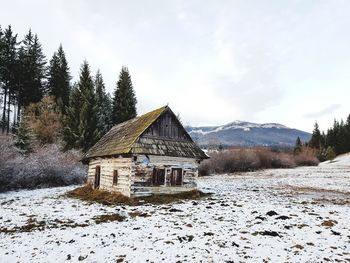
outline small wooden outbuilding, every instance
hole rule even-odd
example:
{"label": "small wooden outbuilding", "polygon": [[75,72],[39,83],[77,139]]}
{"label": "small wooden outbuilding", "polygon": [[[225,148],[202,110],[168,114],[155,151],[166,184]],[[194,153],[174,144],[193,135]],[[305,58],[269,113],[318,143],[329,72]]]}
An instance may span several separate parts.
{"label": "small wooden outbuilding", "polygon": [[198,166],[200,162],[208,157],[194,142],[170,108],[165,106],[115,126],[96,143],[85,155],[82,161],[88,164],[88,184],[90,184],[96,189],[101,189],[113,192],[119,192],[126,196],[141,196],[155,194],[163,194],[178,193],[197,189]]}

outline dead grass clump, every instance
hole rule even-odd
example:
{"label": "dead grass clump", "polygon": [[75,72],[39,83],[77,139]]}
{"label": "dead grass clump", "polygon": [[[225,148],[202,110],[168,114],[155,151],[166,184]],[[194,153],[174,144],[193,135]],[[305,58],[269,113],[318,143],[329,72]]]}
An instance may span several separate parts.
{"label": "dead grass clump", "polygon": [[333,220],[326,220],[322,222],[321,225],[322,226],[328,227],[332,227],[338,223],[337,221]]}
{"label": "dead grass clump", "polygon": [[143,197],[135,198],[138,202],[140,204],[144,203],[161,204],[166,204],[180,201],[185,200],[195,200],[212,195],[208,193],[203,193],[202,191],[196,190],[191,190],[193,191],[182,192],[184,193],[170,194],[166,194],[154,195]]}
{"label": "dead grass clump", "polygon": [[123,195],[117,192],[113,193],[106,191],[92,189],[91,185],[87,185],[85,186],[79,187],[73,190],[66,193],[66,196],[80,199],[85,201],[89,201],[101,203],[106,205],[117,204],[124,204],[133,205],[135,204],[134,200]]}
{"label": "dead grass clump", "polygon": [[96,202],[107,205],[116,205],[120,204],[133,205],[141,205],[146,203],[155,204],[166,204],[176,202],[183,200],[194,200],[202,198],[211,195],[198,190],[194,190],[181,193],[173,194],[164,194],[154,195],[142,197],[133,197],[129,198],[119,193],[92,189],[92,187],[88,185],[85,186],[80,187],[66,193],[67,197],[77,198],[85,201]]}
{"label": "dead grass clump", "polygon": [[25,225],[19,227],[9,228],[0,228],[0,233],[11,234],[11,233],[26,232],[31,232],[37,230],[42,231],[45,229],[46,223],[45,221],[37,221],[37,219],[32,217],[30,217],[27,221]]}
{"label": "dead grass clump", "polygon": [[118,214],[104,214],[102,215],[101,215],[93,217],[94,221],[95,219],[96,224],[98,224],[110,222],[116,221],[121,222],[125,220],[125,217]]}

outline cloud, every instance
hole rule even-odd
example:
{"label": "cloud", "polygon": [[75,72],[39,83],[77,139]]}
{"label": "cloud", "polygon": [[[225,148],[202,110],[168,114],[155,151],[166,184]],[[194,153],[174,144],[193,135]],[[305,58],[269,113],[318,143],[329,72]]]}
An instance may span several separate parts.
{"label": "cloud", "polygon": [[[330,113],[342,114],[350,110],[346,100],[349,96],[350,40],[348,29],[350,18],[347,11],[350,7],[349,1],[295,1],[225,1],[218,3],[214,1],[183,0],[157,1],[129,1],[119,2],[107,0],[102,4],[92,0],[60,1],[49,3],[43,0],[33,2],[20,0],[6,1],[0,10],[1,25],[12,24],[14,30],[23,36],[30,26],[37,34],[49,59],[61,41],[66,52],[74,81],[78,80],[80,64],[86,57],[94,73],[98,67],[103,75],[108,92],[113,92],[122,64],[129,67],[138,100],[138,113],[143,113],[168,103],[175,112],[181,113],[184,122],[196,125],[215,125],[238,119],[259,122],[280,122],[289,126],[308,127],[311,118],[320,117],[319,121],[327,123]],[[321,110],[329,101],[338,103]],[[16,19],[12,18],[14,9],[17,13]],[[311,107],[315,112],[306,113]],[[317,94],[317,100],[310,100]]]}
{"label": "cloud", "polygon": [[333,104],[321,110],[313,112],[311,112],[304,114],[305,119],[306,118],[313,119],[322,117],[326,115],[328,115],[332,113],[336,110],[342,107],[342,105],[338,104]]}

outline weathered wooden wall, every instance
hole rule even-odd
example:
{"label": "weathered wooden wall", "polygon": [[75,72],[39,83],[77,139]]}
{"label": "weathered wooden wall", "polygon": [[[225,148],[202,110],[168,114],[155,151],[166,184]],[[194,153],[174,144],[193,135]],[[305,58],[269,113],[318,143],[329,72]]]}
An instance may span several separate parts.
{"label": "weathered wooden wall", "polygon": [[[189,158],[149,155],[150,156],[140,155],[136,155],[137,159],[133,163],[132,167],[131,190],[131,195],[137,196],[144,195],[148,195],[154,193],[164,194],[165,193],[177,193],[192,190],[197,188],[198,165],[195,159]],[[170,177],[172,168],[182,168],[183,176],[183,182],[182,186],[170,186]],[[152,183],[153,168],[165,169],[165,184],[162,186],[153,186]]]}
{"label": "weathered wooden wall", "polygon": [[[124,158],[120,157],[118,158],[106,158],[104,159],[100,158],[93,160],[89,161],[88,179],[88,183],[94,185],[95,173],[95,167],[99,165],[101,170],[100,173],[100,189],[111,191],[119,192],[126,196],[130,196],[130,189],[132,165],[132,158]],[[113,176],[114,170],[118,170],[118,184],[113,186]]]}
{"label": "weathered wooden wall", "polygon": [[182,126],[177,118],[172,114],[168,111],[167,111],[158,118],[141,136],[146,137],[169,138],[177,140],[192,141],[190,137],[186,131]]}
{"label": "weathered wooden wall", "polygon": [[[155,193],[159,194],[172,193],[177,193],[197,189],[198,165],[195,159],[189,158],[182,158],[180,157],[135,155],[134,157],[128,158],[99,158],[90,161],[88,173],[88,183],[94,185],[95,175],[95,170],[96,166],[100,166],[100,189],[114,192],[119,192],[126,196],[134,196],[149,195]],[[165,184],[161,186],[153,186],[152,183],[153,168],[165,169]],[[181,168],[183,175],[183,185],[170,186],[170,177],[172,168]],[[113,186],[113,174],[114,170],[118,170],[118,184]]]}

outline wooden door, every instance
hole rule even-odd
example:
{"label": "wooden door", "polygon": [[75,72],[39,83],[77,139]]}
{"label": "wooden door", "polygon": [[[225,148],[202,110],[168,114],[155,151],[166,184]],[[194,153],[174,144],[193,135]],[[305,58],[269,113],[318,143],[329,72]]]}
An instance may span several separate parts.
{"label": "wooden door", "polygon": [[95,173],[94,188],[97,189],[100,185],[100,166],[96,166],[95,169]]}
{"label": "wooden door", "polygon": [[182,169],[180,168],[172,168],[170,180],[170,184],[173,186],[181,186],[183,181],[182,173]]}

